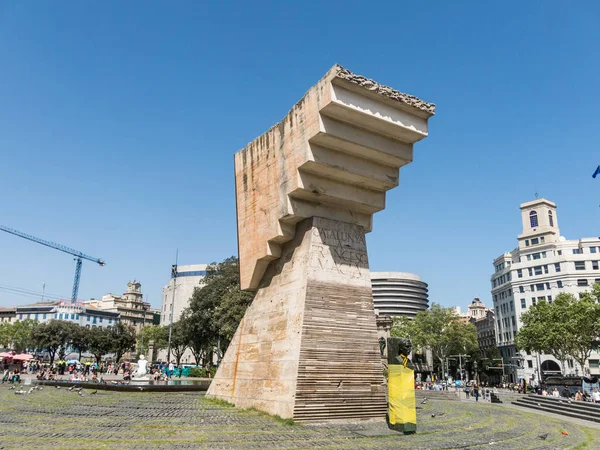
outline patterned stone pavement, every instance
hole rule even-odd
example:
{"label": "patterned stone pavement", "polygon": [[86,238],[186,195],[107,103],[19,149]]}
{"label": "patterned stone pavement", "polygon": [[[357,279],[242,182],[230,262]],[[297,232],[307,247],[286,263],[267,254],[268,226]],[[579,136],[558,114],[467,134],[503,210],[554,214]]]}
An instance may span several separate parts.
{"label": "patterned stone pavement", "polygon": [[336,449],[435,449],[464,448],[521,449],[600,448],[600,430],[527,412],[496,405],[468,402],[453,402],[431,399],[424,405],[418,404],[418,434],[406,436],[388,431],[384,423],[343,423],[323,425],[293,425],[251,410],[239,410],[230,406],[208,401],[200,393],[123,393],[100,391],[93,395],[89,390],[80,395],[73,391],[49,387],[19,396],[6,385],[0,385],[0,448],[89,449],[105,448],[168,449]]}

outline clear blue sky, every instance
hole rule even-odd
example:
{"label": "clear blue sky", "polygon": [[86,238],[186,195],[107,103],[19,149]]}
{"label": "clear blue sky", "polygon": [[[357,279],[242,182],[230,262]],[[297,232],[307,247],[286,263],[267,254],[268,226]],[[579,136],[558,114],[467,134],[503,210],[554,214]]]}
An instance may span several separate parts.
{"label": "clear blue sky", "polygon": [[[388,193],[386,210],[376,215],[368,243],[372,270],[416,272],[430,285],[431,301],[464,307],[476,295],[491,306],[489,278],[494,257],[514,248],[520,228],[519,203],[533,199],[536,191],[557,203],[562,234],[571,239],[599,235],[600,181],[590,176],[600,162],[598,112],[600,104],[600,7],[598,2],[425,2],[188,2],[50,2],[5,2],[0,2],[0,223],[106,259],[106,268],[84,263],[80,298],[99,297],[107,292],[122,293],[128,280],[139,279],[150,302],[157,307],[178,247],[180,265],[218,261],[237,252],[232,154],[279,120],[334,63],[437,104],[436,114],[430,121],[430,136],[416,146],[414,163],[401,170],[401,186]],[[36,300],[1,290],[8,285],[40,292],[45,281],[47,292],[69,298],[75,264],[69,256],[3,233],[0,238],[0,307]]]}

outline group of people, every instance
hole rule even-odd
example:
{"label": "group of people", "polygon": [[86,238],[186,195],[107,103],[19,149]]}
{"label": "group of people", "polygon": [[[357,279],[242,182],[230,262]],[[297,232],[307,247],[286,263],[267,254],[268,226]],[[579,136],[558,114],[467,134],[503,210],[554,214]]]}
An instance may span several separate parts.
{"label": "group of people", "polygon": [[600,393],[598,389],[594,387],[593,391],[588,393],[587,391],[580,389],[577,390],[573,396],[571,392],[567,386],[564,386],[560,391],[558,387],[548,389],[547,387],[540,386],[537,390],[538,395],[546,396],[550,396],[556,398],[564,397],[568,398],[572,398],[576,401],[590,401],[596,403],[600,403]]}

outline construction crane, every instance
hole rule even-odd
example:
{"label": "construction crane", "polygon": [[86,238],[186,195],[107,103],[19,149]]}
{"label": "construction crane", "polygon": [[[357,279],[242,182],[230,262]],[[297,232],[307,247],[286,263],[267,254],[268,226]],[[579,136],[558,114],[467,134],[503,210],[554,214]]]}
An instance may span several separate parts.
{"label": "construction crane", "polygon": [[81,252],[65,246],[38,238],[8,227],[0,225],[0,230],[40,244],[75,256],[76,266],[71,300],[73,304],[77,301],[80,279],[83,259],[88,260],[103,266],[107,263],[101,259],[92,257]]}

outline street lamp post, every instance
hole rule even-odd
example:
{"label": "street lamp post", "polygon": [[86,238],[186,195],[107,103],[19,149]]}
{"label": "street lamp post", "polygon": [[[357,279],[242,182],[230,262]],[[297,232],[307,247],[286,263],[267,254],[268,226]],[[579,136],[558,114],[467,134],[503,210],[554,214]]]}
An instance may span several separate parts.
{"label": "street lamp post", "polygon": [[176,258],[175,265],[172,266],[172,276],[174,280],[173,283],[173,289],[172,302],[170,306],[170,316],[169,329],[168,344],[167,363],[169,364],[171,360],[171,347],[172,331],[174,306],[175,296],[175,292],[177,281],[177,275],[178,249],[176,253]]}
{"label": "street lamp post", "polygon": [[144,341],[145,321],[146,313],[147,309],[146,306],[142,304],[143,312],[142,332],[141,340],[141,344],[140,353],[144,351]]}

